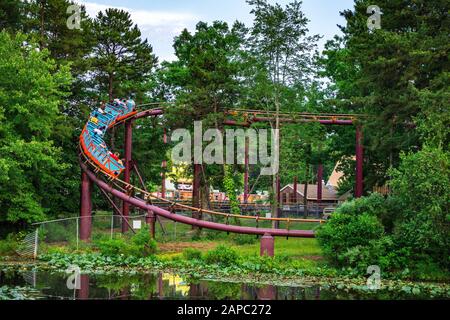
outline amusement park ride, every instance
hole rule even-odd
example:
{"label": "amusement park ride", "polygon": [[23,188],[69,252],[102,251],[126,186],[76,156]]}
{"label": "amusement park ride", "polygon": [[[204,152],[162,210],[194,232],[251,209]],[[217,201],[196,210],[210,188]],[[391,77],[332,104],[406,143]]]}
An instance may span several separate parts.
{"label": "amusement park ride", "polygon": [[[236,233],[261,235],[261,254],[273,255],[274,249],[274,236],[297,237],[313,238],[314,230],[307,230],[289,229],[293,223],[310,222],[323,223],[321,219],[272,218],[257,216],[231,214],[204,209],[196,205],[190,206],[166,199],[163,192],[161,197],[157,197],[148,192],[136,165],[132,160],[132,125],[135,120],[146,117],[156,117],[164,114],[162,106],[142,111],[137,111],[133,100],[121,101],[117,99],[91,112],[90,117],[80,136],[80,164],[82,171],[81,185],[80,230],[80,239],[89,240],[91,232],[92,204],[91,199],[92,183],[96,184],[107,198],[116,211],[122,216],[122,232],[127,232],[130,226],[129,221],[130,205],[143,210],[148,213],[146,219],[153,237],[155,233],[155,223],[158,217],[162,217],[196,227]],[[286,114],[282,113],[278,115],[281,122],[318,122],[325,125],[354,125],[357,115],[317,114],[304,113]],[[257,110],[233,110],[227,112],[227,116],[236,117],[244,116],[243,122],[231,119],[224,120],[224,125],[234,125],[249,126],[255,122],[267,122],[274,119],[275,113]],[[113,153],[108,148],[103,138],[107,130],[123,124],[125,128],[125,149],[123,162]],[[356,126],[356,174],[355,197],[361,197],[363,188],[362,164],[363,159],[362,136],[361,128]],[[259,221],[271,221],[284,222],[287,228],[258,228]],[[229,223],[230,219],[249,219],[255,221],[256,227],[233,225]],[[132,169],[136,172],[142,186],[141,188],[129,183]],[[204,214],[213,217],[221,216],[226,222],[222,223],[201,219]],[[194,168],[193,194],[199,191],[198,176],[194,173],[199,169]],[[244,192],[244,200],[248,194],[248,174],[246,168]],[[168,206],[168,210],[152,204],[152,200],[158,200],[158,203],[165,202]],[[118,208],[110,195],[123,201],[122,209]],[[178,214],[176,210],[184,212],[188,211],[192,212],[192,217]],[[321,164],[318,169],[318,179],[322,180],[321,176],[322,168]],[[318,196],[321,195],[322,184],[318,184]],[[123,180],[118,177],[124,172]]]}

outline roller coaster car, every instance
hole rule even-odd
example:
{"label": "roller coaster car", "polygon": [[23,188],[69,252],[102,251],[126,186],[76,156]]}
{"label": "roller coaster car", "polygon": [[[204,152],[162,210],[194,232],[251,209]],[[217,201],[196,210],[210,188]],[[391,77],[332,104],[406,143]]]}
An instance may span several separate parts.
{"label": "roller coaster car", "polygon": [[135,102],[132,100],[123,100],[115,99],[112,103],[108,103],[103,110],[96,109],[91,112],[88,123],[84,127],[80,136],[80,144],[85,155],[99,167],[111,176],[118,177],[125,168],[118,158],[113,155],[113,153],[109,151],[103,138],[107,129],[115,123],[130,116],[135,113]]}

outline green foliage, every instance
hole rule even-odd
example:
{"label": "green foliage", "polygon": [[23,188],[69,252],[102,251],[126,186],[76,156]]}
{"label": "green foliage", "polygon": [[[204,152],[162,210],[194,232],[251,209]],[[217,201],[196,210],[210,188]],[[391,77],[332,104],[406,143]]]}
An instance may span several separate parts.
{"label": "green foliage", "polygon": [[94,85],[99,92],[107,92],[109,100],[116,97],[127,97],[133,94],[141,94],[136,98],[142,98],[143,91],[140,87],[147,80],[156,64],[157,60],[153,53],[152,46],[145,40],[141,40],[141,33],[137,25],[134,25],[129,13],[122,10],[109,8],[98,14],[90,26],[94,40],[93,55],[90,60],[95,81]]}
{"label": "green foliage", "polygon": [[224,245],[218,245],[214,250],[208,251],[205,257],[205,262],[209,264],[218,264],[224,266],[230,266],[237,265],[239,261],[239,255],[234,249]]}
{"label": "green foliage", "polygon": [[115,235],[115,237],[111,239],[110,237],[104,236],[99,238],[94,241],[95,246],[100,250],[101,254],[108,256],[114,256],[121,255],[141,257],[155,254],[157,251],[157,245],[155,240],[151,238],[149,232],[148,227],[143,227],[134,235],[129,239],[124,236],[120,235]]}
{"label": "green foliage", "polygon": [[431,260],[450,269],[448,249],[450,245],[450,217],[449,213],[450,193],[450,153],[438,148],[425,147],[422,151],[401,155],[402,162],[398,169],[392,169],[390,172],[393,178],[390,183],[392,190],[392,194],[402,206],[402,210],[398,212],[398,220],[395,226],[394,236],[400,246],[409,248],[413,254],[417,255],[419,260],[423,254],[429,256]]}
{"label": "green foliage", "polygon": [[346,265],[342,255],[346,253],[351,248],[358,246],[367,247],[371,240],[378,240],[383,236],[384,228],[376,217],[367,213],[362,213],[358,215],[354,216],[343,213],[334,213],[324,226],[320,228],[317,234],[318,239],[323,248],[324,253],[335,263],[339,265]]}
{"label": "green foliage", "polygon": [[148,255],[155,254],[157,251],[157,244],[155,240],[151,238],[149,227],[146,223],[132,238],[132,242],[138,251],[138,252],[142,251],[144,255]]}
{"label": "green foliage", "polygon": [[[401,152],[420,149],[423,144],[428,143],[448,149],[448,126],[449,76],[448,43],[449,25],[448,4],[444,1],[419,0],[405,3],[400,1],[382,0],[375,3],[382,9],[381,29],[369,31],[367,27],[367,7],[373,3],[367,0],[356,0],[353,8],[344,11],[340,14],[346,19],[346,24],[340,28],[344,34],[327,43],[323,61],[324,75],[331,79],[329,89],[330,105],[343,113],[364,113],[371,116],[360,120],[364,127],[365,163],[365,189],[370,190],[374,184],[383,185],[389,178],[388,169],[399,165]],[[355,175],[351,160],[354,153],[354,136],[345,129],[332,129],[335,134],[332,138],[334,153],[340,157],[347,156],[345,160],[348,168],[345,172],[349,180]]]}
{"label": "green foliage", "polygon": [[0,256],[6,256],[15,255],[17,247],[18,248],[19,247],[18,238],[17,236],[13,234],[9,234],[5,239],[0,240]]}
{"label": "green foliage", "polygon": [[230,204],[230,210],[231,214],[240,214],[240,204],[238,199],[237,198],[235,183],[234,181],[233,174],[231,171],[231,167],[228,165],[224,165],[224,172],[223,185]]}
{"label": "green foliage", "polygon": [[200,250],[192,248],[187,248],[183,251],[183,255],[184,259],[189,260],[201,260],[202,258],[202,253]]}
{"label": "green foliage", "polygon": [[34,43],[23,44],[29,39],[20,33],[13,37],[4,32],[0,32],[0,118],[2,122],[0,129],[0,183],[1,187],[0,204],[4,213],[0,217],[0,221],[17,222],[34,222],[44,219],[56,196],[50,192],[58,182],[67,165],[61,162],[61,149],[56,147],[51,139],[52,131],[56,124],[62,119],[58,107],[66,93],[65,89],[70,82],[70,75],[66,67],[57,68],[53,60],[48,58],[49,52],[45,50],[38,51]]}
{"label": "green foliage", "polygon": [[387,197],[375,194],[348,202],[339,207],[326,224],[319,229],[318,239],[327,257],[338,266],[354,268],[361,272],[370,265],[375,264],[387,271],[398,271],[407,270],[406,274],[416,278],[423,270],[434,270],[432,274],[438,275],[449,268],[449,258],[448,251],[450,236],[448,205],[450,199],[449,154],[441,149],[426,147],[419,152],[402,155],[399,168],[390,170],[392,194]]}
{"label": "green foliage", "polygon": [[230,237],[232,237],[232,240],[235,244],[240,245],[253,244],[257,242],[258,241],[257,237],[253,235],[238,234],[234,234]]}

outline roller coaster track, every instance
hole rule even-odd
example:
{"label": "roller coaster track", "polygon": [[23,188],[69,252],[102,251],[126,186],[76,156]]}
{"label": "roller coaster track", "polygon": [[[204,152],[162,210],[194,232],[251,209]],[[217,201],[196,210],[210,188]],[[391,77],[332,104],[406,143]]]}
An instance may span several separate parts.
{"label": "roller coaster track", "polygon": [[[198,227],[227,232],[246,234],[262,235],[269,234],[273,236],[298,237],[313,238],[314,230],[303,230],[291,229],[293,224],[306,223],[323,223],[325,220],[315,219],[281,218],[273,218],[257,216],[232,214],[199,208],[183,204],[153,195],[148,191],[126,182],[114,175],[104,170],[92,159],[87,148],[82,143],[80,138],[80,167],[87,174],[88,178],[100,188],[125,202],[133,206],[162,217],[178,222]],[[325,124],[336,124],[351,125],[358,115],[313,114],[309,113],[302,113],[288,114],[284,113],[279,116],[286,121],[293,122],[319,122]],[[164,114],[164,108],[159,107],[142,111],[135,111],[118,118],[108,126],[108,130],[129,121],[133,121],[142,118],[159,116]],[[242,115],[247,123],[256,122],[271,121],[275,115],[274,113],[255,110],[228,110],[225,115],[238,116]],[[258,223],[264,221],[276,221],[285,223],[286,228],[260,228]],[[236,225],[229,224],[232,218],[234,222],[238,219],[255,221],[255,227]],[[169,206],[169,210],[153,205],[151,200],[156,200],[165,203]],[[178,211],[196,212],[200,218],[195,218],[176,213]],[[210,216],[212,220],[216,219],[222,222],[210,221],[201,218],[204,214]],[[235,125],[239,123],[229,120],[223,124]]]}

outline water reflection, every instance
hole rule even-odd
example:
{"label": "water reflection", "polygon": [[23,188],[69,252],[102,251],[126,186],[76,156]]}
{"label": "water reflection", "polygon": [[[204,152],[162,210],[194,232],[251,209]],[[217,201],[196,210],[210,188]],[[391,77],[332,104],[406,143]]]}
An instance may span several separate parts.
{"label": "water reflection", "polygon": [[[318,285],[290,286],[258,285],[254,284],[199,280],[168,273],[110,274],[81,274],[79,281],[80,287],[70,290],[67,285],[68,274],[33,271],[29,272],[7,271],[0,271],[0,287],[5,286],[13,288],[22,287],[32,287],[37,289],[42,299],[133,299],[146,300],[169,299],[182,299],[253,300],[292,300],[347,299],[375,298],[372,296],[364,296],[344,290],[331,290]],[[386,299],[399,298],[409,298],[406,296],[399,296],[394,293],[381,293],[376,298]]]}

